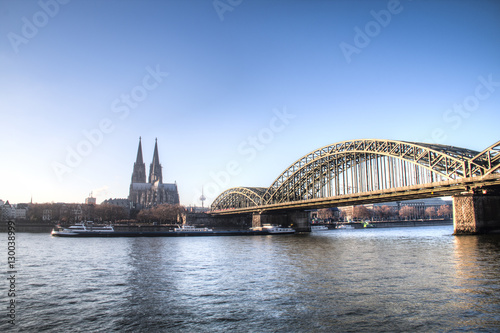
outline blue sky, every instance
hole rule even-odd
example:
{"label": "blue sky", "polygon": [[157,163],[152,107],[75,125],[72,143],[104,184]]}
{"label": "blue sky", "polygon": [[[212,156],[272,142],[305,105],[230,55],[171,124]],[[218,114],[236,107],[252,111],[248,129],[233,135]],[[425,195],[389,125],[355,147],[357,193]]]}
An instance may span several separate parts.
{"label": "blue sky", "polygon": [[0,152],[0,199],[18,202],[83,202],[91,191],[98,200],[127,197],[139,137],[142,137],[144,159],[148,169],[157,137],[164,182],[177,182],[182,205],[200,204],[198,197],[203,186],[209,203],[222,191],[233,186],[269,186],[281,172],[303,155],[322,146],[345,140],[371,138],[440,143],[480,150],[499,140],[500,102],[500,1],[467,1],[356,1],[293,1],[206,0],[200,1],[118,1],[48,0],[34,1],[0,0]]}

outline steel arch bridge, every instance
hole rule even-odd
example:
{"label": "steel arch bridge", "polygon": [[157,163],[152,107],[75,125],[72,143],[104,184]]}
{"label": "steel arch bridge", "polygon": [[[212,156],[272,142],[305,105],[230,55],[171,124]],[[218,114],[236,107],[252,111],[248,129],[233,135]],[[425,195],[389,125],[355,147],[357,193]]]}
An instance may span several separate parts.
{"label": "steel arch bridge", "polygon": [[227,190],[220,194],[212,204],[212,210],[214,210],[214,207],[219,207],[218,210],[223,209],[244,208],[256,206],[260,206],[262,203],[262,198],[268,188],[256,187],[237,187],[235,188],[231,188]]}
{"label": "steel arch bridge", "polygon": [[[228,189],[215,199],[211,207],[212,212],[231,210],[248,210],[252,208],[290,205],[299,202],[316,201],[328,198],[353,197],[363,193],[390,192],[396,189],[418,189],[434,184],[461,184],[473,184],[475,178],[499,180],[500,172],[500,141],[480,152],[468,149],[444,145],[391,140],[363,139],[335,143],[315,150],[299,159],[282,172],[268,188],[254,187],[239,187]],[[444,194],[463,189],[456,187]]]}

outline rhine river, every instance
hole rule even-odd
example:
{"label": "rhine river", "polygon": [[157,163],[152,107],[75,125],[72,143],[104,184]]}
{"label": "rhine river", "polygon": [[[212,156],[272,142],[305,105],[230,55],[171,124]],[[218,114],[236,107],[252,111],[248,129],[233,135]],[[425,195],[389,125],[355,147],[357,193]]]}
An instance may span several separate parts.
{"label": "rhine river", "polygon": [[[47,234],[17,233],[16,314],[15,326],[7,322],[7,278],[1,282],[1,316],[0,331],[43,332],[360,332],[500,332],[500,236],[452,236],[452,226],[348,230],[334,230],[302,235],[170,238],[99,238],[77,239],[53,238]],[[7,234],[0,234],[4,254],[0,262],[7,275]]]}

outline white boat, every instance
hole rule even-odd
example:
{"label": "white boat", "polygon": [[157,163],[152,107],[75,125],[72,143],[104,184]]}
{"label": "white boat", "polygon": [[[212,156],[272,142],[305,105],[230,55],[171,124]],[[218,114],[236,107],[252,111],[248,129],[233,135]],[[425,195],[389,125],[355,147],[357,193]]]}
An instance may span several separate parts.
{"label": "white boat", "polygon": [[52,230],[51,235],[56,236],[67,236],[71,237],[84,236],[108,235],[109,234],[114,233],[114,229],[112,225],[104,226],[94,226],[93,224],[85,223],[79,223],[81,224],[76,224],[67,228],[65,228],[58,226]]}
{"label": "white boat", "polygon": [[340,224],[342,225],[338,225],[337,228],[338,229],[355,229],[352,225],[346,224]]}
{"label": "white boat", "polygon": [[312,233],[314,231],[325,231],[329,230],[327,226],[323,225],[311,225],[311,229]]}
{"label": "white boat", "polygon": [[174,228],[174,232],[181,232],[185,233],[190,232],[197,232],[195,233],[204,232],[213,232],[213,229],[207,228],[206,227],[202,228],[198,228],[194,226],[188,225],[183,225],[180,227]]}
{"label": "white boat", "polygon": [[295,230],[291,228],[287,227],[276,226],[276,225],[265,224],[261,227],[254,227],[250,229],[253,231],[265,233],[272,234],[291,234],[295,233]]}

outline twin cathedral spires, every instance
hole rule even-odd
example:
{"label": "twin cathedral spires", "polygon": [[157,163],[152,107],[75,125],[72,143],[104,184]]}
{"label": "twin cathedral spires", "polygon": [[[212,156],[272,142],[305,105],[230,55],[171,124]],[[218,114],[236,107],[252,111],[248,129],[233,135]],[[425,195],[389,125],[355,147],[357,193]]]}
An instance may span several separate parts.
{"label": "twin cathedral spires", "polygon": [[155,145],[152,163],[150,165],[148,181],[146,183],[146,171],[145,164],[143,161],[141,138],[139,138],[139,143],[136,161],[134,164],[129,195],[129,199],[137,209],[147,208],[166,203],[171,204],[179,204],[179,196],[176,184],[163,184],[162,168],[159,159],[157,139],[155,141]]}
{"label": "twin cathedral spires", "polygon": [[[145,164],[143,161],[141,138],[140,136],[136,162],[134,163],[134,167],[132,177],[132,183],[146,183],[146,173]],[[157,140],[155,138],[155,144],[153,158],[152,162],[150,165],[150,170],[148,183],[154,184],[157,180],[159,183],[163,183],[162,172],[162,168],[159,159]]]}

